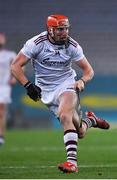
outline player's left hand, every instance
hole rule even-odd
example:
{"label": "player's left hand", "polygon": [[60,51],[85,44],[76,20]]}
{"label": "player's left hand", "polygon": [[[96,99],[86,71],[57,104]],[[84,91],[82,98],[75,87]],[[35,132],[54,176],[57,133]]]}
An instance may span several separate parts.
{"label": "player's left hand", "polygon": [[75,85],[75,89],[78,89],[80,92],[84,90],[85,86],[85,84],[83,80],[82,79],[78,79],[80,80],[76,81],[74,87]]}
{"label": "player's left hand", "polygon": [[38,101],[41,97],[41,88],[37,86],[29,81],[23,86],[25,87],[27,91],[27,95],[32,99],[35,101]]}

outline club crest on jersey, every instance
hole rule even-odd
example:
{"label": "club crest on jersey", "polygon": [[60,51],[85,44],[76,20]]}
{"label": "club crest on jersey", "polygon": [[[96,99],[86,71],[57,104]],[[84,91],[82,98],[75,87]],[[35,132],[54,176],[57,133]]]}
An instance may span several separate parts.
{"label": "club crest on jersey", "polygon": [[51,50],[46,48],[45,47],[44,52],[51,52]]}
{"label": "club crest on jersey", "polygon": [[44,49],[44,52],[49,53],[51,52],[55,55],[60,55],[60,53],[58,49],[52,50],[48,49]]}
{"label": "club crest on jersey", "polygon": [[57,50],[55,50],[55,55],[60,55],[59,51]]}

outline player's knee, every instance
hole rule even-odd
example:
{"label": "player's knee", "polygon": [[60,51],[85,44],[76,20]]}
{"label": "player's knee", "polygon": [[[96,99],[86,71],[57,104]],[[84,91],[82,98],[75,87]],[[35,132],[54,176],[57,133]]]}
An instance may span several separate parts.
{"label": "player's knee", "polygon": [[79,139],[80,139],[84,138],[85,134],[85,133],[81,128],[78,133],[78,135]]}
{"label": "player's knee", "polygon": [[62,111],[59,115],[60,120],[62,125],[69,124],[71,117],[70,119],[70,114],[63,112]]}

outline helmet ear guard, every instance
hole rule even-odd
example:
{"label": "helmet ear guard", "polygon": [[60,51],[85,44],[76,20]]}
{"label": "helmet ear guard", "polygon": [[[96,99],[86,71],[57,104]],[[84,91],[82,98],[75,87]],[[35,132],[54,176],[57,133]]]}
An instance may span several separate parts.
{"label": "helmet ear guard", "polygon": [[48,32],[51,37],[54,37],[53,27],[48,27],[47,30],[48,28]]}

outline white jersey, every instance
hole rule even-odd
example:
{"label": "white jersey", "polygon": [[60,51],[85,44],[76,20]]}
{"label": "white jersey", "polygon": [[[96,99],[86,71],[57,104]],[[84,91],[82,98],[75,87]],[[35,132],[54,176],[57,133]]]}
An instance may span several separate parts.
{"label": "white jersey", "polygon": [[9,83],[10,77],[11,79],[11,74],[10,65],[13,59],[15,58],[16,54],[15,52],[6,50],[1,50],[0,53],[0,86],[3,87],[8,87],[8,88],[10,87]]}
{"label": "white jersey", "polygon": [[65,48],[65,45],[58,45],[52,44],[49,40],[47,35],[47,31],[44,32],[38,35],[27,41],[23,48],[22,47],[21,51],[24,55],[30,59],[32,59],[34,69],[35,77],[35,84],[39,86],[44,90],[48,90],[56,88],[59,85],[64,81],[70,76],[74,78],[76,76],[75,71],[71,68],[72,61],[78,61],[85,57],[84,56],[83,51],[80,45],[74,40],[70,37],[69,38],[69,46]]}

